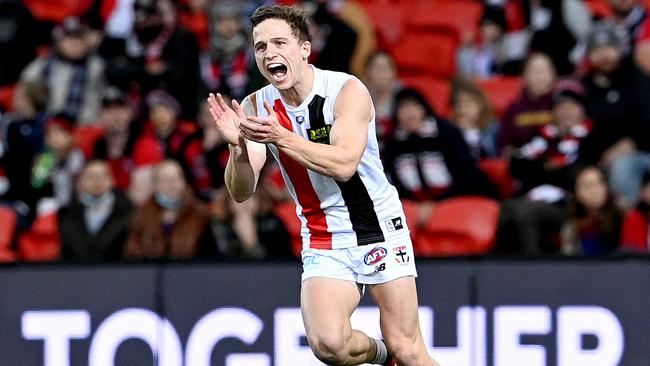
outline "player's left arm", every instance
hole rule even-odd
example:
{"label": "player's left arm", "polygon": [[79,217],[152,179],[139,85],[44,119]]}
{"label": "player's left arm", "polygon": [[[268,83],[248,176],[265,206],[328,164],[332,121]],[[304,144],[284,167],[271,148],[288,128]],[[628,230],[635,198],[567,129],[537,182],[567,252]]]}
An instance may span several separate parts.
{"label": "player's left arm", "polygon": [[306,168],[341,181],[348,181],[355,173],[367,144],[368,134],[368,125],[372,115],[371,100],[368,92],[364,85],[357,79],[353,78],[346,82],[336,98],[334,106],[334,121],[330,133],[330,145],[322,144],[309,141],[280,126],[274,113],[269,105],[265,106],[270,112],[268,118],[249,118],[249,122],[257,123],[257,127],[250,123],[246,123],[244,134],[250,139],[274,143],[278,149]]}

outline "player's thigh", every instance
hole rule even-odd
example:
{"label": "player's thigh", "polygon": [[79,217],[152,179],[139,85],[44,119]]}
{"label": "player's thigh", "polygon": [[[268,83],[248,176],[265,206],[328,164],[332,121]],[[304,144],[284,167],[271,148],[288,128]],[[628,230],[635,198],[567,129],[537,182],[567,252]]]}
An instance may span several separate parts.
{"label": "player's thigh", "polygon": [[415,281],[415,277],[411,276],[405,276],[385,283],[374,285],[370,288],[370,293],[380,309],[380,322],[383,336],[389,343],[391,339],[409,339],[413,340],[419,337],[418,304]]}
{"label": "player's thigh", "polygon": [[344,280],[321,277],[312,277],[303,281],[301,292],[301,305],[304,323],[308,338],[312,342],[317,340],[338,343],[349,337],[352,332],[349,319],[352,313],[359,303],[361,295],[358,286],[353,282]]}

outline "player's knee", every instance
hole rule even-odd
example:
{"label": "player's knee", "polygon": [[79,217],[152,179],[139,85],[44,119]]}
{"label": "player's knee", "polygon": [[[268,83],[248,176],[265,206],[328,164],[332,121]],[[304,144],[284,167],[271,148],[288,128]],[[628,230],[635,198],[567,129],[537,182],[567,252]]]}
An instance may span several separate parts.
{"label": "player's knee", "polygon": [[418,347],[418,343],[416,338],[410,337],[403,335],[387,337],[384,340],[388,349],[389,353],[396,357],[399,361],[411,363],[413,360],[417,360],[420,355],[419,354],[421,350]]}
{"label": "player's knee", "polygon": [[342,335],[320,335],[322,336],[311,337],[309,340],[310,347],[317,358],[325,364],[337,364],[345,361],[348,355],[345,339]]}

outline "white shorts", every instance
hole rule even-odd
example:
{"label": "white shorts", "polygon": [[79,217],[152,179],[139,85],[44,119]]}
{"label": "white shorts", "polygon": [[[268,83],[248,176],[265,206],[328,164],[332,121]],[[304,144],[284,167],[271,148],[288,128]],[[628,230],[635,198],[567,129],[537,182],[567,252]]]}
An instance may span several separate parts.
{"label": "white shorts", "polygon": [[342,249],[327,250],[323,249],[308,249],[302,251],[303,272],[302,281],[314,277],[320,277],[344,280],[360,284],[376,284],[388,282],[395,279],[408,276],[417,277],[411,240],[409,234],[404,236],[388,240],[385,242]]}

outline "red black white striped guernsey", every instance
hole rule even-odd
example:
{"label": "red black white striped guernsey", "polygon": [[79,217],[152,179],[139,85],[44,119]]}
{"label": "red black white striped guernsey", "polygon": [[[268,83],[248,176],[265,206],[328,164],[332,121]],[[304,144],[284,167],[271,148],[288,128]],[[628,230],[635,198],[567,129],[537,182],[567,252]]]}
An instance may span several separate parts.
{"label": "red black white striped guernsey", "polygon": [[[297,206],[296,212],[302,223],[303,248],[326,249],[338,249],[383,242],[393,237],[406,234],[408,230],[399,198],[396,189],[388,182],[379,157],[374,118],[369,121],[367,145],[356,172],[348,182],[341,182],[305,168],[277,149],[276,145],[268,144],[269,149],[279,164],[287,187]],[[263,116],[267,114],[262,102],[266,101],[273,106],[279,121],[283,126],[298,135],[313,142],[329,144],[329,132],[334,123],[333,110],[336,98],[343,85],[354,76],[348,74],[318,69],[312,66],[314,73],[314,84],[311,92],[299,107],[293,107],[284,103],[277,89],[273,85],[269,85],[257,91],[254,99],[258,115]]]}

